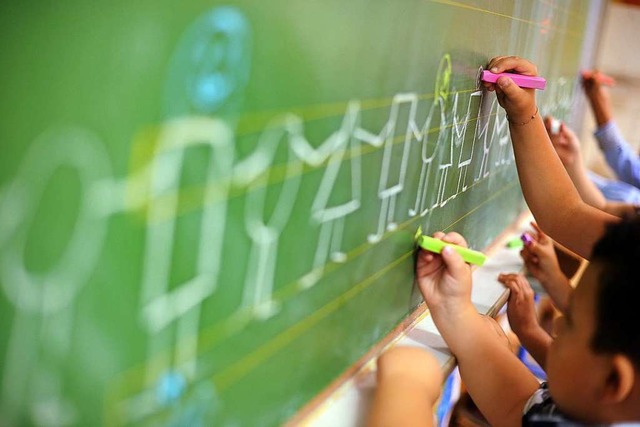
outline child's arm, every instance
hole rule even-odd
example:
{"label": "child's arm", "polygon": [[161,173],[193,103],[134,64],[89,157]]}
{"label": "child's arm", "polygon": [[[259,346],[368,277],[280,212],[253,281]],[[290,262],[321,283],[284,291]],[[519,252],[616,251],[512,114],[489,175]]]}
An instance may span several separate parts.
{"label": "child's arm", "polygon": [[633,216],[638,214],[638,210],[640,206],[625,202],[611,201],[607,201],[607,202],[603,210],[606,212],[611,214],[620,218],[629,217]]}
{"label": "child's arm", "polygon": [[507,315],[512,330],[519,338],[521,343],[543,369],[545,368],[547,351],[553,340],[545,330],[540,325],[537,319],[534,298],[534,292],[525,277],[519,274],[502,274],[497,278],[510,289],[510,293],[507,308]]}
{"label": "child's arm", "polygon": [[602,86],[597,71],[583,78],[583,86],[593,112],[598,128],[595,133],[595,136],[608,164],[614,171],[619,179],[637,187],[640,186],[640,160],[637,154],[627,142],[622,135],[614,122],[611,104],[608,94]]}
{"label": "child's arm", "polygon": [[590,205],[603,210],[606,206],[607,201],[603,194],[589,178],[582,157],[579,140],[573,131],[562,122],[557,133],[552,132],[553,122],[553,117],[545,117],[544,123],[551,142],[556,152],[578,192],[583,200]]}
{"label": "child's arm", "polygon": [[386,352],[380,356],[377,362],[377,384],[372,408],[367,421],[367,427],[400,426],[432,427],[433,423],[433,408],[439,395],[443,380],[441,369],[436,358],[425,350],[409,347],[396,347]]}
{"label": "child's arm", "polygon": [[549,295],[555,306],[563,313],[566,311],[570,295],[573,290],[568,278],[563,273],[560,268],[552,239],[547,236],[538,226],[535,222],[531,223],[535,230],[533,241],[525,246],[521,253],[522,258],[529,273],[539,281]]}
{"label": "child's arm", "polygon": [[[472,398],[491,425],[502,426],[520,425],[523,409],[526,402],[538,387],[538,382],[534,377],[496,334],[494,329],[486,322],[471,303],[471,269],[453,249],[446,247],[440,255],[421,250],[418,255],[416,273],[418,285],[438,329],[451,351],[457,359],[462,379],[467,387]],[[467,246],[464,240],[458,233],[437,233],[433,236],[458,245]]]}
{"label": "child's arm", "polygon": [[601,127],[611,121],[613,117],[610,102],[608,95],[604,90],[599,80],[596,72],[591,74],[587,77],[583,77],[582,81],[586,96],[591,106],[598,127]]}
{"label": "child's arm", "polygon": [[636,187],[640,187],[640,159],[637,152],[627,143],[614,121],[612,121],[597,129],[594,135],[603,154],[609,166],[615,173],[619,180],[623,181]]}
{"label": "child's arm", "polygon": [[[518,173],[523,193],[529,207],[540,226],[556,240],[585,258],[589,258],[594,244],[604,232],[605,225],[609,222],[616,221],[616,218],[584,203],[572,183],[554,150],[536,106],[534,89],[521,89],[509,77],[501,77],[496,84],[490,83],[482,83],[490,90],[495,90],[500,103],[507,112]],[[513,71],[522,74],[536,76],[537,68],[528,61],[515,57],[498,57],[491,60],[488,68],[493,72]]]}
{"label": "child's arm", "polygon": [[[607,200],[604,195],[589,177],[581,155],[580,147],[580,143],[574,132],[563,123],[560,126],[559,132],[555,134],[551,132],[553,118],[547,116],[544,121],[548,134],[556,152],[583,201],[588,204],[615,216],[622,218],[636,213],[636,206],[630,203],[624,202],[618,202]],[[633,157],[638,158],[634,152]]]}

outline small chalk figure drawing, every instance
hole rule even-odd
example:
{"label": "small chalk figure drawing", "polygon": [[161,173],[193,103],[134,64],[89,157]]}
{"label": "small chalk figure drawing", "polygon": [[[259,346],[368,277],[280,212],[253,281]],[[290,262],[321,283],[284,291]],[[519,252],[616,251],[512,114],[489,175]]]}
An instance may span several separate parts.
{"label": "small chalk figure drawing", "polygon": [[[107,219],[96,205],[91,195],[95,185],[109,177],[111,167],[101,141],[92,133],[83,128],[54,128],[41,134],[31,146],[14,180],[4,192],[0,206],[0,279],[7,299],[16,307],[3,370],[0,412],[9,424],[20,419],[20,414],[30,414],[29,422],[35,425],[70,425],[78,423],[79,411],[75,403],[63,397],[65,384],[62,374],[68,366],[68,357],[73,339],[76,297],[87,282],[100,257],[107,230]],[[66,245],[54,264],[46,271],[31,272],[26,263],[28,240],[45,191],[57,170],[67,167],[75,171],[80,182],[79,206],[73,229]]]}
{"label": "small chalk figure drawing", "polygon": [[[124,403],[129,421],[136,421],[166,404],[180,399],[182,393],[192,385],[197,371],[197,334],[199,330],[201,306],[216,290],[221,260],[229,190],[233,174],[235,136],[233,131],[249,74],[251,51],[251,33],[249,25],[242,12],[234,7],[217,7],[203,14],[188,27],[178,43],[169,66],[166,85],[165,114],[167,119],[161,128],[157,147],[149,166],[151,179],[143,269],[141,300],[142,322],[149,334],[147,354],[155,363],[148,363],[145,382],[150,397],[139,396]],[[180,194],[181,171],[189,166],[185,163],[185,152],[194,147],[204,147],[209,152],[202,204],[199,242],[195,242],[196,263],[194,277],[169,289]],[[184,384],[179,387],[167,387],[173,384]]]}
{"label": "small chalk figure drawing", "polygon": [[[222,121],[205,117],[187,117],[173,120],[163,126],[152,168],[152,184],[145,245],[142,291],[144,324],[150,334],[150,354],[158,354],[164,350],[166,364],[183,372],[189,379],[195,372],[194,348],[188,347],[197,345],[195,340],[185,340],[197,334],[200,304],[215,291],[217,275],[220,265],[221,237],[224,229],[226,210],[225,201],[229,185],[225,180],[231,176],[233,156],[233,136],[229,128]],[[180,175],[186,149],[198,145],[209,146],[209,165],[203,202],[195,277],[169,291],[171,263],[180,189]],[[175,347],[174,367],[170,363],[170,357],[165,351],[171,345],[172,332],[166,328],[178,322],[175,340],[183,344]],[[152,378],[158,376],[154,371]]]}

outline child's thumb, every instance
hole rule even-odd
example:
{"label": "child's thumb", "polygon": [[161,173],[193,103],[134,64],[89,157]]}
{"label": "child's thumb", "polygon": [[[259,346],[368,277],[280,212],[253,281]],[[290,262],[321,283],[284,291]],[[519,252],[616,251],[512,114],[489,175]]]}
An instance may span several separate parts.
{"label": "child's thumb", "polygon": [[511,78],[505,76],[501,76],[497,81],[498,85],[504,94],[508,99],[512,101],[516,99],[522,95],[522,89],[515,84]]}
{"label": "child's thumb", "polygon": [[442,257],[445,264],[452,276],[457,277],[461,277],[465,271],[468,267],[461,255],[455,251],[456,250],[449,246],[445,246],[442,251]]}
{"label": "child's thumb", "polygon": [[539,257],[544,254],[544,245],[541,244],[541,242],[533,241],[529,246],[529,248],[532,254],[538,257]]}

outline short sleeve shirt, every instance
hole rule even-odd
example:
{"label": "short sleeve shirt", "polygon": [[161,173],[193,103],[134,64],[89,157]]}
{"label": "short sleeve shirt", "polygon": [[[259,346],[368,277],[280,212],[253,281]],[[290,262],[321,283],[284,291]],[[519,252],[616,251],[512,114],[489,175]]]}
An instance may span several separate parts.
{"label": "short sleeve shirt", "polygon": [[[541,384],[540,388],[533,394],[525,406],[522,421],[522,427],[537,426],[551,427],[553,426],[570,427],[587,426],[586,424],[572,420],[560,411],[548,391],[547,382]],[[604,424],[589,424],[589,426],[599,427],[600,426],[620,427],[625,426],[625,427],[640,426],[640,422],[632,422],[630,423]]]}

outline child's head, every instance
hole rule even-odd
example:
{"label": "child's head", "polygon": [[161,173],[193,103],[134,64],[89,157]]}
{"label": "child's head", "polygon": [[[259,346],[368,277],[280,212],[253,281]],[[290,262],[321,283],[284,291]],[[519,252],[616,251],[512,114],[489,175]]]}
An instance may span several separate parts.
{"label": "child's head", "polygon": [[546,364],[551,394],[560,408],[568,414],[578,419],[591,422],[612,421],[611,416],[626,413],[625,409],[640,411],[640,371],[640,273],[640,217],[611,225],[594,249],[591,263],[573,294],[565,318],[558,322],[558,335],[549,351]]}

